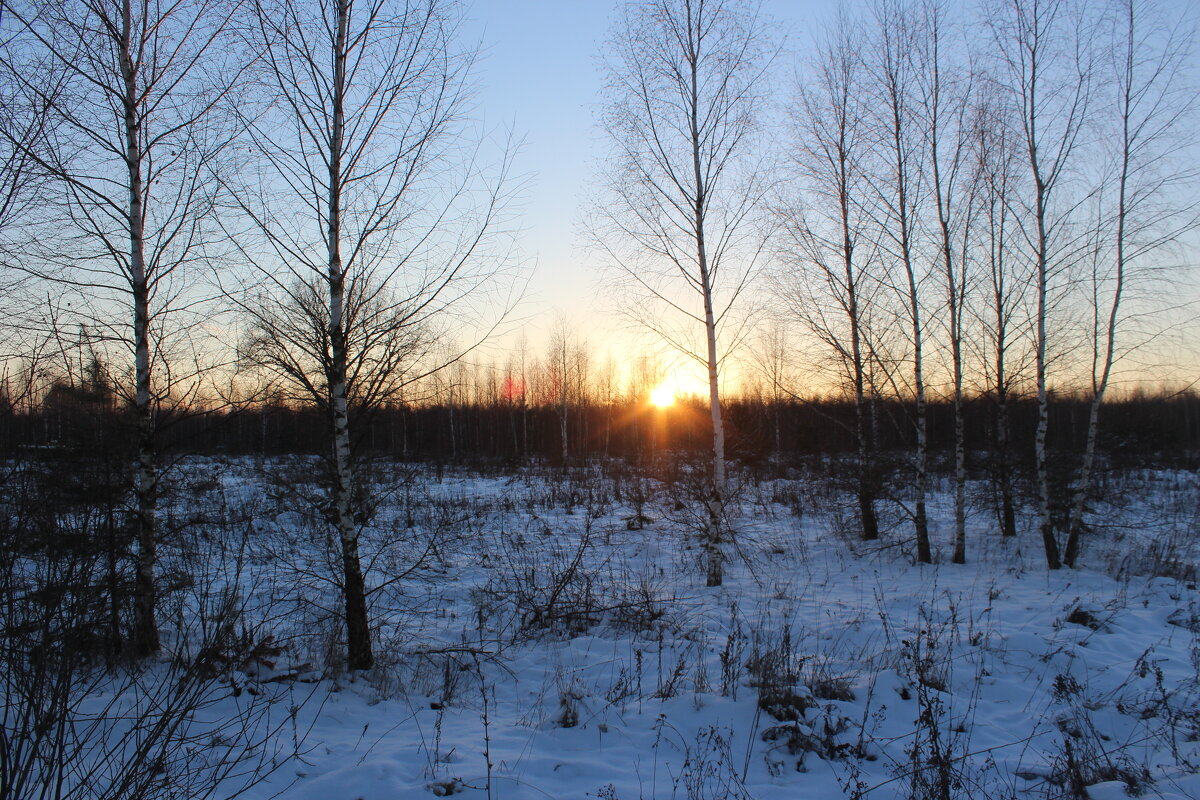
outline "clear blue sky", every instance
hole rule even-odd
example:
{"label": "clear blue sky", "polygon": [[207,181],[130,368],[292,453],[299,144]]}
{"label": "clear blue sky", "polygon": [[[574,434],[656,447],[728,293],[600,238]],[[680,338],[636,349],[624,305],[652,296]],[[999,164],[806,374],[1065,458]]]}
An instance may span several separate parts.
{"label": "clear blue sky", "polygon": [[[524,313],[529,319],[531,341],[537,341],[558,314],[566,315],[602,351],[609,333],[622,327],[620,321],[607,317],[595,318],[588,315],[597,295],[594,264],[588,265],[577,235],[581,201],[595,176],[595,158],[603,150],[594,120],[602,84],[597,60],[620,5],[617,0],[477,0],[469,5],[465,35],[481,42],[483,52],[476,73],[480,86],[479,111],[489,126],[510,126],[525,142],[516,170],[531,177],[522,215],[522,250],[536,267]],[[837,4],[832,0],[766,0],[763,11],[791,33],[791,39],[809,41],[811,28],[828,18]]]}
{"label": "clear blue sky", "polygon": [[[510,128],[526,143],[516,163],[516,172],[530,178],[520,219],[522,251],[534,269],[521,315],[533,350],[540,353],[546,333],[560,315],[591,343],[594,355],[602,359],[614,348],[626,351],[631,340],[620,319],[592,311],[605,309],[604,293],[597,284],[595,256],[590,261],[578,234],[581,204],[595,176],[596,158],[604,149],[594,121],[602,82],[598,59],[622,0],[468,0],[465,37],[483,47],[476,73],[479,87],[478,112],[490,128]],[[763,0],[763,13],[773,21],[772,29],[786,38],[785,52],[779,60],[780,75],[786,80],[798,55],[805,53],[837,12],[838,0]],[[1167,13],[1181,13],[1198,0],[1163,0]],[[1184,346],[1175,363],[1196,361],[1195,344]],[[1195,331],[1197,323],[1189,311],[1183,327]],[[963,0],[960,7],[965,15],[975,0]],[[1197,289],[1188,285],[1183,293],[1190,301]],[[851,10],[864,0],[845,0]],[[1195,241],[1186,249],[1196,253]]]}

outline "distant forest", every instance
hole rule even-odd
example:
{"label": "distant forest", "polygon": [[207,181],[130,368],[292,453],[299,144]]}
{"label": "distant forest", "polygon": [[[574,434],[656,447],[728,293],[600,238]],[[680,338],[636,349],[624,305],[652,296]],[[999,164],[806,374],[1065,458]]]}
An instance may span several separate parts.
{"label": "distant forest", "polygon": [[[563,407],[551,403],[523,404],[498,398],[490,402],[442,403],[413,406],[395,404],[352,415],[362,452],[402,460],[466,464],[563,463]],[[606,456],[643,461],[668,456],[702,459],[708,451],[711,431],[706,404],[699,398],[683,398],[670,408],[660,409],[643,400],[619,399],[608,404],[588,399],[566,408],[567,458],[571,463]],[[730,457],[749,466],[773,463],[784,466],[813,457],[848,455],[856,449],[854,402],[845,399],[779,400],[751,396],[727,400],[723,411],[730,430]],[[168,451],[178,454],[282,455],[327,454],[326,419],[312,408],[268,404],[238,409],[184,414],[162,420]],[[1106,402],[1097,446],[1110,466],[1164,465],[1194,469],[1200,466],[1200,395],[1196,392],[1139,392]],[[4,449],[47,448],[78,455],[102,451],[118,461],[135,425],[133,414],[103,395],[65,388],[55,391],[35,409],[19,413],[10,407],[0,420]],[[1090,402],[1089,396],[1051,396],[1049,449],[1063,460],[1079,455],[1086,445]],[[873,433],[878,450],[906,456],[914,445],[911,404],[883,398],[872,404]],[[995,447],[997,404],[988,397],[974,397],[965,404],[966,440],[975,467],[984,467]],[[1034,398],[1010,400],[1009,417],[1015,462],[1031,466],[1038,407]],[[931,402],[927,408],[930,451],[949,457],[954,447],[954,408],[951,402]]]}

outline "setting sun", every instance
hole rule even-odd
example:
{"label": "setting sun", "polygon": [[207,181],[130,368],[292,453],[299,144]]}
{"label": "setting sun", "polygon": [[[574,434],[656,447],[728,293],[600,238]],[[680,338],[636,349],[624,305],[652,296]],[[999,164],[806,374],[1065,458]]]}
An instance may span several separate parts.
{"label": "setting sun", "polygon": [[665,408],[674,404],[675,400],[675,388],[667,384],[662,384],[651,391],[650,396],[650,402],[655,406],[661,408]]}

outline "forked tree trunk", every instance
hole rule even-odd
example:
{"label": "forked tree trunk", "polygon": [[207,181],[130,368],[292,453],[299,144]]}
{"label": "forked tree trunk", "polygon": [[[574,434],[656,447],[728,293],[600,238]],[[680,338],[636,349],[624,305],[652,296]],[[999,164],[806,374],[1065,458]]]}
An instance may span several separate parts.
{"label": "forked tree trunk", "polygon": [[837,112],[837,138],[835,146],[836,175],[841,243],[841,256],[846,296],[846,309],[850,331],[850,352],[855,408],[856,466],[856,490],[861,536],[864,541],[874,541],[880,536],[875,504],[874,465],[870,462],[874,456],[874,435],[867,419],[865,370],[857,274],[854,261],[855,245],[851,230],[850,165],[847,97],[843,97]]}
{"label": "forked tree trunk", "polygon": [[[1042,3],[1031,0],[1010,0],[1005,12],[1012,15],[1011,37],[1002,43],[1000,51],[1009,67],[1009,86],[1021,117],[1022,147],[1031,182],[1033,222],[1035,227],[1032,248],[1037,297],[1034,328],[1036,385],[1038,417],[1034,446],[1039,526],[1048,570],[1062,567],[1052,514],[1047,432],[1049,424],[1048,367],[1048,295],[1051,265],[1051,228],[1057,228],[1063,219],[1051,206],[1056,187],[1073,155],[1087,113],[1091,83],[1085,43],[1072,38],[1072,27],[1079,21],[1071,16],[1080,8],[1072,4]],[[1082,34],[1082,28],[1074,28],[1074,34]]]}

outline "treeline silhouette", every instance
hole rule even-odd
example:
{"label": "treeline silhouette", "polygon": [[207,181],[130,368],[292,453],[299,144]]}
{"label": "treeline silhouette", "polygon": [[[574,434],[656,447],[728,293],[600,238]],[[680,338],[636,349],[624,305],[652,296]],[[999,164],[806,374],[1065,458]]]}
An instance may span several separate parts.
{"label": "treeline silhouette", "polygon": [[[404,460],[435,463],[519,462],[562,462],[562,406],[503,403],[392,405],[355,415],[358,451]],[[674,453],[686,457],[705,453],[712,443],[706,406],[699,398],[683,398],[667,409],[635,401],[570,406],[566,412],[567,452],[571,461],[608,457],[638,460]],[[855,450],[853,402],[844,399],[784,400],[744,397],[725,402],[724,415],[730,430],[730,459],[752,465],[767,462],[786,464],[806,458],[850,454]],[[212,411],[175,410],[161,420],[165,449],[178,453],[249,455],[322,454],[327,444],[322,413],[311,408],[269,404]],[[1113,466],[1168,465],[1196,468],[1200,463],[1200,394],[1193,392],[1140,391],[1105,403],[1099,446]],[[82,390],[57,390],[31,411],[10,409],[0,419],[0,434],[9,449],[107,450],[112,457],[132,442],[133,415],[110,397]],[[912,405],[882,397],[871,405],[871,427],[876,450],[882,455],[912,450],[915,438]],[[1065,455],[1083,450],[1087,433],[1088,397],[1056,396],[1051,404],[1050,449]],[[966,438],[974,464],[984,463],[994,446],[997,405],[990,397],[974,397],[965,404]],[[1027,397],[1009,402],[1012,450],[1019,462],[1031,457],[1037,417],[1036,400]],[[927,407],[929,441],[932,452],[946,456],[953,448],[953,406],[936,400]]]}

